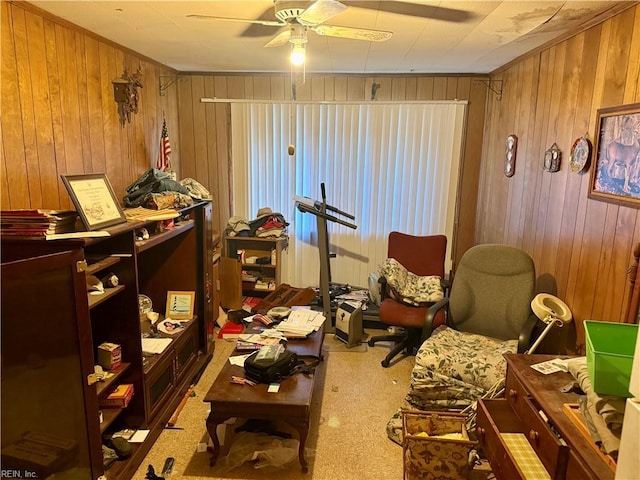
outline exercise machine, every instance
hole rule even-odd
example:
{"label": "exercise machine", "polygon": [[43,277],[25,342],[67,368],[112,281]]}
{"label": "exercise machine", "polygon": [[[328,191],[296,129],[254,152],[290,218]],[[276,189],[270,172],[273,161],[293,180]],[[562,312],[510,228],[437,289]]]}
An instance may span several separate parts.
{"label": "exercise machine", "polygon": [[332,318],[331,303],[331,275],[330,258],[334,258],[336,255],[329,252],[329,245],[327,225],[328,221],[334,222],[352,229],[357,229],[356,225],[338,216],[345,217],[350,220],[355,220],[355,216],[340,210],[333,206],[327,204],[326,197],[325,184],[321,182],[321,189],[322,201],[318,201],[305,197],[295,197],[295,204],[299,211],[303,213],[310,213],[316,216],[318,235],[318,245],[320,261],[320,279],[319,298],[325,317],[330,322]]}

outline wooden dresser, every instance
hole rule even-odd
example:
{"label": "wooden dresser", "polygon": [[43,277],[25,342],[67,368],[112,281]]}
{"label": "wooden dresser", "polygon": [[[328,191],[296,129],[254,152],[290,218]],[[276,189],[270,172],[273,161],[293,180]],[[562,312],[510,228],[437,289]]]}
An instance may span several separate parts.
{"label": "wooden dresser", "polygon": [[574,380],[569,373],[561,372],[545,375],[532,369],[530,365],[552,359],[552,355],[526,355],[506,354],[508,364],[505,397],[501,399],[481,400],[478,405],[477,432],[479,440],[497,478],[507,480],[527,478],[517,463],[515,455],[507,448],[502,435],[506,433],[523,433],[552,480],[606,480],[615,478],[615,467],[599,451],[597,447],[566,412],[567,405],[578,403],[578,395],[574,393],[564,393],[561,389]]}

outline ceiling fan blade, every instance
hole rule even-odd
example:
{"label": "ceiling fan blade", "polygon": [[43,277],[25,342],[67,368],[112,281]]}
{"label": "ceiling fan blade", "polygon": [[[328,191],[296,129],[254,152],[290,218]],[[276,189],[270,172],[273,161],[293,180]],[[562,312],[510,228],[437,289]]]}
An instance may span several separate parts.
{"label": "ceiling fan blade", "polygon": [[337,15],[348,8],[347,6],[336,0],[317,0],[302,13],[298,18],[299,23],[306,25],[317,25],[322,23]]}
{"label": "ceiling fan blade", "polygon": [[268,42],[264,47],[276,47],[284,45],[290,40],[291,36],[291,30],[288,29],[284,31],[277,35]]}
{"label": "ceiling fan blade", "polygon": [[227,17],[220,17],[208,15],[191,14],[186,16],[189,18],[193,18],[203,20],[214,20],[232,22],[237,22],[248,23],[266,26],[272,26],[279,27],[284,26],[287,24],[282,22],[277,21],[263,20],[256,20],[246,19]]}
{"label": "ceiling fan blade", "polygon": [[[267,26],[259,24],[249,24],[245,29],[240,36],[243,37],[250,38],[269,37],[273,36],[274,32],[271,26]],[[281,21],[275,17],[273,5],[267,7],[256,20],[265,21]],[[271,0],[269,3],[273,3]]]}
{"label": "ceiling fan blade", "polygon": [[370,41],[375,41],[379,42],[388,40],[393,34],[392,32],[377,30],[337,26],[327,25],[319,25],[311,28],[315,33],[320,35],[361,40]]}
{"label": "ceiling fan blade", "polygon": [[350,7],[378,10],[384,12],[417,17],[460,23],[464,22],[474,17],[472,13],[462,10],[446,7],[417,4],[403,1],[390,1],[342,0]]}

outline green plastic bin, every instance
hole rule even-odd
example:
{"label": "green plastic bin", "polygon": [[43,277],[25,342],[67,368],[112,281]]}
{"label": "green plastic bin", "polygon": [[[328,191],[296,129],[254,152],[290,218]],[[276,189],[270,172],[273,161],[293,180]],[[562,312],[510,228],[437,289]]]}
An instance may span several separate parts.
{"label": "green plastic bin", "polygon": [[586,352],[588,372],[594,391],[602,395],[612,395],[622,397],[631,397],[629,390],[629,384],[636,342],[638,334],[638,325],[621,323],[585,320]]}

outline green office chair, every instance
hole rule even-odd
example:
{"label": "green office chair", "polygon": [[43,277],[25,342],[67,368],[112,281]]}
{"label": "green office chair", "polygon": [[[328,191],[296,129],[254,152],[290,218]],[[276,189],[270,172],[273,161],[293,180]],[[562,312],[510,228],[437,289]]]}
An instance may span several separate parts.
{"label": "green office chair", "polygon": [[[494,388],[500,388],[506,375],[506,363],[502,355],[506,353],[524,352],[528,349],[537,320],[530,307],[535,291],[535,270],[533,261],[527,253],[511,246],[487,244],[473,247],[464,254],[456,270],[449,297],[429,308],[423,329],[424,341],[418,350],[407,401],[417,408],[427,410],[447,408],[463,409]],[[433,329],[433,319],[442,310],[446,310],[446,324]]]}

